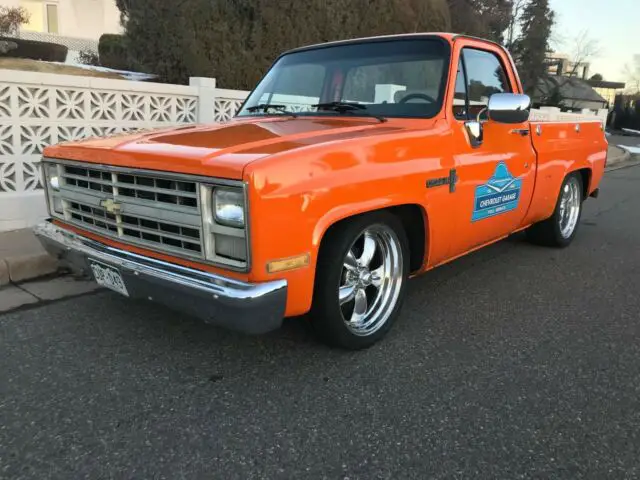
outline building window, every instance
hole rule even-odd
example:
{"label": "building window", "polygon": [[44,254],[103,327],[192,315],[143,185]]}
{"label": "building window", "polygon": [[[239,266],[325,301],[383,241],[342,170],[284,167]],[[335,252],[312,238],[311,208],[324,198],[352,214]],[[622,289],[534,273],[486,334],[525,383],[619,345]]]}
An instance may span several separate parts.
{"label": "building window", "polygon": [[23,25],[22,29],[29,31],[58,34],[59,33],[58,10],[58,4],[53,2],[45,2],[41,0],[21,0],[20,5],[26,9],[30,17],[28,24]]}
{"label": "building window", "polygon": [[59,33],[58,30],[58,8],[57,4],[45,4],[46,11],[47,27],[49,33],[53,33],[55,34]]}

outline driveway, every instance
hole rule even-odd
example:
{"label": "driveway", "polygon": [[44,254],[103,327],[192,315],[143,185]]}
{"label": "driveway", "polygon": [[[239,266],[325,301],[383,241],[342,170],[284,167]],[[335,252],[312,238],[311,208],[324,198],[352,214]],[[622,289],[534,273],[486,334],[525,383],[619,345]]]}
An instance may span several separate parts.
{"label": "driveway", "polygon": [[333,350],[316,343],[302,320],[288,321],[283,330],[263,337],[247,337],[217,329],[152,304],[134,303],[107,291],[0,315],[0,478],[218,478],[222,479],[383,478],[574,478],[619,479],[640,477],[640,197],[640,167],[607,173],[599,200],[589,200],[576,242],[565,251],[529,246],[520,234],[413,281],[402,317],[384,342],[359,354]]}

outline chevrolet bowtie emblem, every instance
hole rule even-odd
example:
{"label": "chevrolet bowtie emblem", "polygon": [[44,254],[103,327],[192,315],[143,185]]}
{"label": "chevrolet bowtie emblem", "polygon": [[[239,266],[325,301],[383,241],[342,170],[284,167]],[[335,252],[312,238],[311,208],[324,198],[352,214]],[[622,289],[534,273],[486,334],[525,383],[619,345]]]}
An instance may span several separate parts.
{"label": "chevrolet bowtie emblem", "polygon": [[113,200],[114,199],[108,198],[110,199],[105,199],[100,202],[100,206],[104,208],[108,213],[115,214],[120,212],[121,210],[122,205]]}

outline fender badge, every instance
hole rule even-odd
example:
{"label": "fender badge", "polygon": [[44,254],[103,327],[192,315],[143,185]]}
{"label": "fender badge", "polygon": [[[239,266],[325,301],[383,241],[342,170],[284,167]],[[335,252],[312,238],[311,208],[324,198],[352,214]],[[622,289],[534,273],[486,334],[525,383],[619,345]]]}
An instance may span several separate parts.
{"label": "fender badge", "polygon": [[448,177],[441,177],[427,180],[426,185],[427,188],[432,188],[442,186],[449,185],[449,189],[450,193],[454,193],[455,191],[456,184],[459,180],[455,169],[451,169]]}
{"label": "fender badge", "polygon": [[435,187],[447,185],[449,182],[449,177],[443,177],[439,178],[436,178],[427,180],[426,185],[427,188],[433,188]]}

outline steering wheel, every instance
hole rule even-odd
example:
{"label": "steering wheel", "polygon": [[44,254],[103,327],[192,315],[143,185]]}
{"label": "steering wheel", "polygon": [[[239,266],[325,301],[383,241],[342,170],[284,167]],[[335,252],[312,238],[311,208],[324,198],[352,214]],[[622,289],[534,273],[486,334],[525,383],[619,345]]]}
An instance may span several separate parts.
{"label": "steering wheel", "polygon": [[401,99],[398,103],[401,104],[406,103],[410,100],[415,99],[421,99],[431,103],[436,103],[436,100],[434,98],[427,94],[421,93],[412,93],[408,95],[407,95]]}

